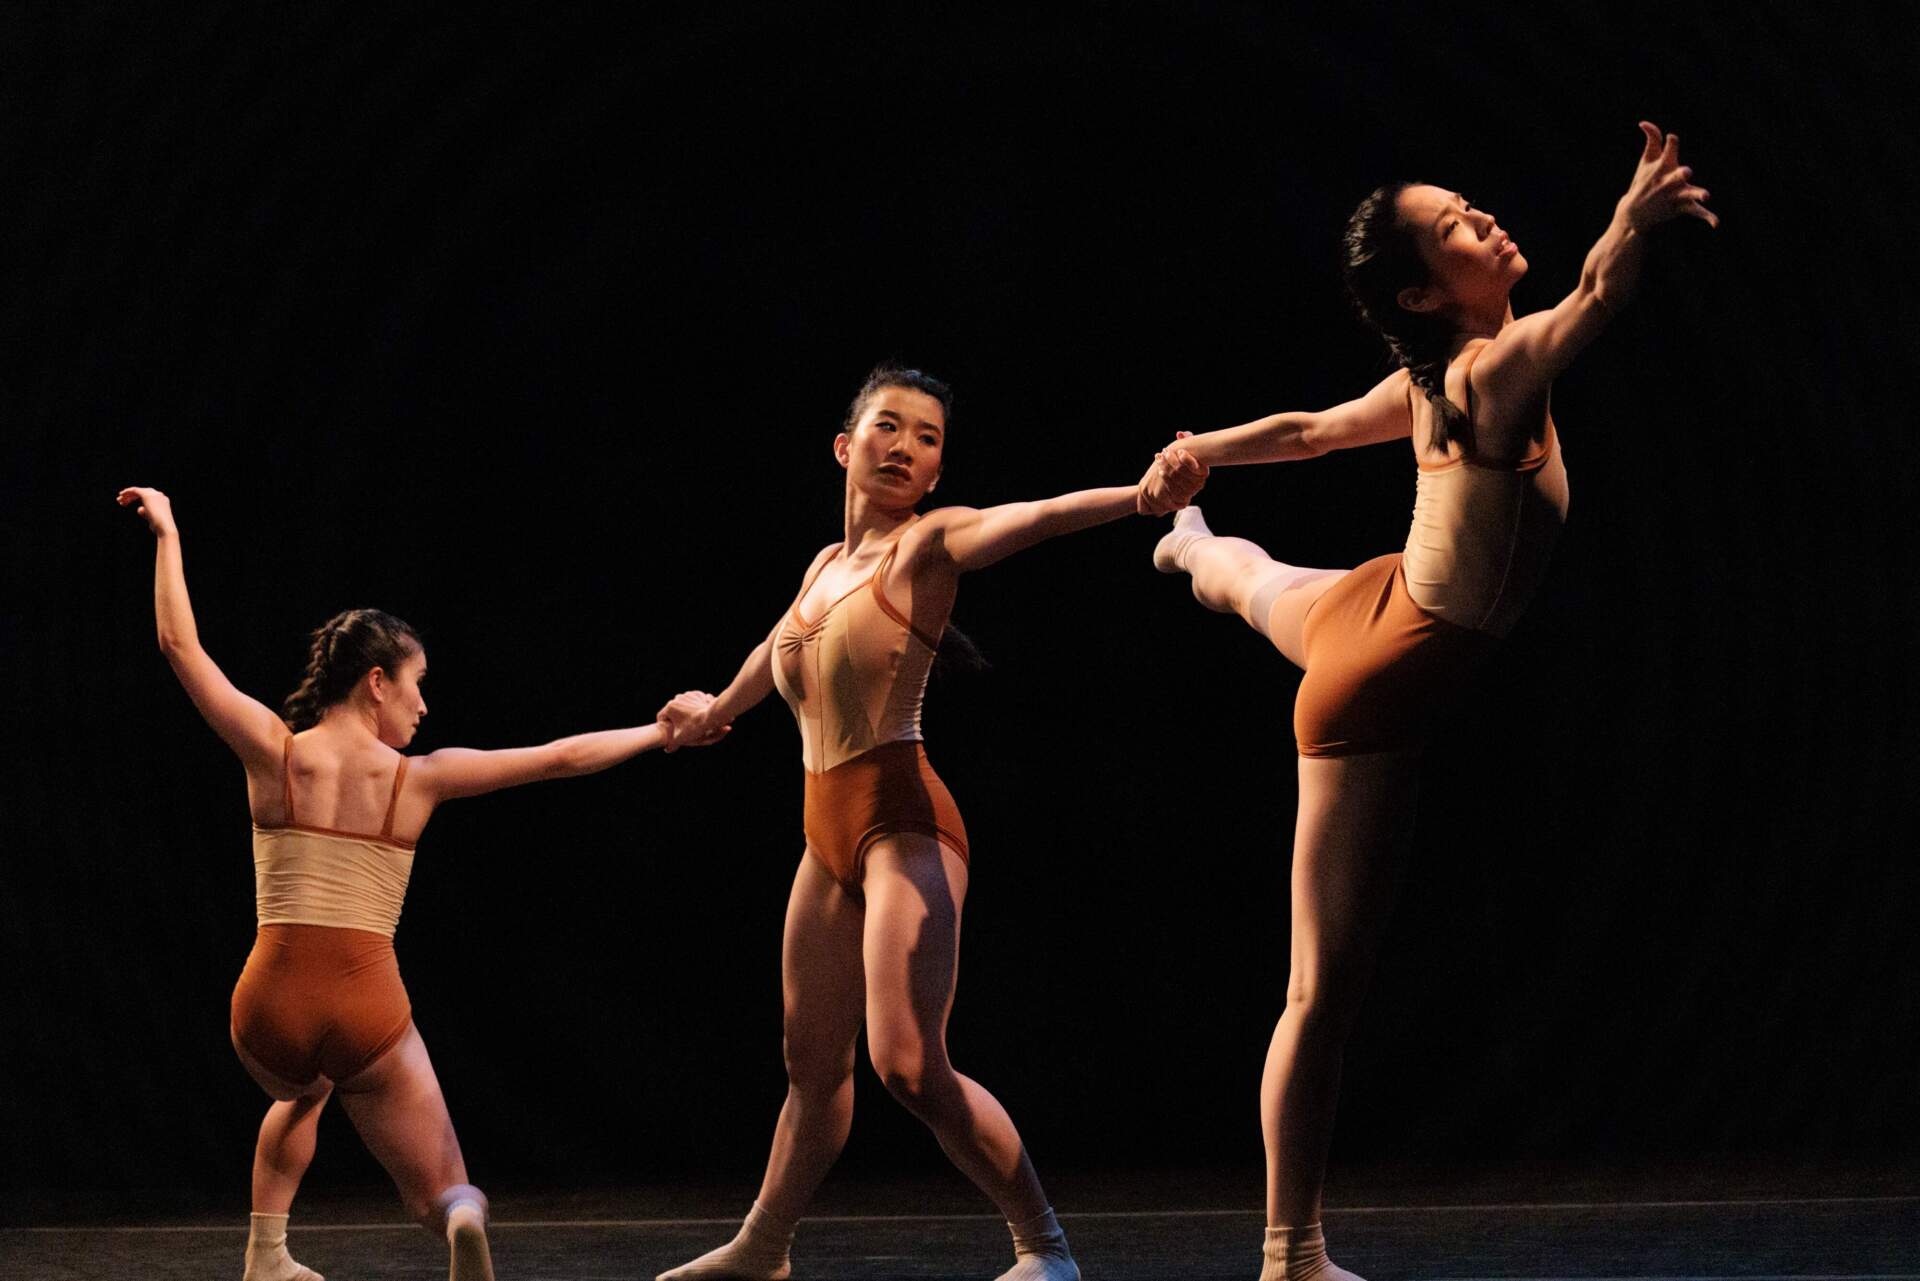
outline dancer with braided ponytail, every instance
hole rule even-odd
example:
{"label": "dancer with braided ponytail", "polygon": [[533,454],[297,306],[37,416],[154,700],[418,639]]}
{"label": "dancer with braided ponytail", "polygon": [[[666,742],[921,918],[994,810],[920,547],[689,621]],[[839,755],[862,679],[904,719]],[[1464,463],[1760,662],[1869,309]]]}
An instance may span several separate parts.
{"label": "dancer with braided ponytail", "polygon": [[[1214,536],[1197,507],[1186,507],[1155,551],[1156,568],[1191,574],[1193,593],[1209,610],[1236,613],[1305,671],[1294,710],[1300,790],[1291,879],[1291,970],[1286,1008],[1272,1039],[1260,1093],[1268,1172],[1264,1281],[1341,1281],[1352,1276],[1329,1261],[1320,1227],[1321,1192],[1345,1041],[1370,976],[1410,829],[1420,746],[1479,662],[1514,625],[1541,579],[1568,505],[1567,483],[1549,403],[1552,382],[1631,296],[1651,229],[1678,216],[1718,223],[1678,155],[1678,139],[1643,121],[1644,146],[1636,172],[1607,229],[1588,255],[1576,289],[1554,308],[1516,321],[1507,297],[1528,263],[1491,215],[1447,188],[1401,182],[1374,191],[1350,217],[1345,237],[1347,285],[1363,317],[1385,338],[1400,369],[1360,398],[1319,413],[1286,413],[1180,442],[1203,466],[1292,461],[1344,448],[1410,437],[1419,471],[1413,524],[1405,550],[1345,571],[1288,566],[1247,540]],[[1178,505],[1156,468],[1142,480],[1144,501],[1160,510]]]}
{"label": "dancer with braided ponytail", "polygon": [[[155,609],[159,645],[200,714],[244,763],[252,816],[259,934],[232,997],[231,1039],[242,1064],[272,1099],[256,1147],[245,1281],[321,1281],[289,1256],[284,1235],[293,1197],[314,1153],[319,1112],[336,1092],[366,1145],[393,1177],[409,1215],[449,1242],[453,1281],[491,1281],[486,1197],[471,1184],[445,1102],[400,978],[392,946],[419,834],[439,803],[532,781],[598,772],[651,749],[711,742],[720,735],[671,737],[658,723],[569,737],[538,747],[493,751],[447,748],[413,759],[403,754],[427,708],[419,688],[426,674],[426,652],[407,623],[377,610],[347,610],[314,633],[306,677],[284,704],[285,719],[234,687],[200,644],[185,582],[179,535],[166,494],[138,486],[119,492],[118,504],[136,507],[156,538]],[[701,695],[681,695],[683,705],[698,707]]]}

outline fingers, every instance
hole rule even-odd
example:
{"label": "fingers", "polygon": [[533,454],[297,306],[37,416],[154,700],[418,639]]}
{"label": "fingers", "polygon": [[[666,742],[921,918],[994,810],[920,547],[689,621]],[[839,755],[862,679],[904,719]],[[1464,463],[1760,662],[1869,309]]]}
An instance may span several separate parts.
{"label": "fingers", "polygon": [[1662,148],[1662,131],[1650,121],[1642,120],[1638,124],[1645,138],[1642,156],[1642,163],[1652,162],[1659,156]]}

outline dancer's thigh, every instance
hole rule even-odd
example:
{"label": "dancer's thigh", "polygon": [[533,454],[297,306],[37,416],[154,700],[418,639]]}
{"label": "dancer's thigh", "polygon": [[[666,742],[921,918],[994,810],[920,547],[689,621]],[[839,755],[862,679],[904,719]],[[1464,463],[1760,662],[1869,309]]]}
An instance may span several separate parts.
{"label": "dancer's thigh", "polygon": [[369,1150],[390,1174],[410,1208],[417,1214],[430,1207],[431,1199],[445,1187],[468,1182],[463,1157],[428,1051],[416,1027],[410,1024],[402,1040],[373,1064],[337,1086],[341,1102]]}
{"label": "dancer's thigh", "polygon": [[855,1042],[865,1014],[862,942],[865,913],[862,904],[832,877],[817,858],[803,854],[791,891],[783,939],[782,960],[785,1049],[790,1077],[799,1080],[811,1078],[842,1079],[852,1071]]}
{"label": "dancer's thigh", "polygon": [[912,1077],[929,1065],[945,1062],[944,1031],[955,989],[961,916],[967,884],[967,864],[935,837],[901,832],[874,843],[867,855],[864,884],[867,906],[864,944],[869,1041],[876,1064],[885,1063]]}
{"label": "dancer's thigh", "polygon": [[1299,576],[1276,583],[1277,594],[1272,595],[1271,607],[1266,605],[1266,593],[1255,593],[1254,604],[1265,611],[1266,636],[1287,659],[1304,670],[1307,662],[1304,638],[1304,627],[1307,613],[1326,591],[1351,571],[1345,570],[1299,571]]}
{"label": "dancer's thigh", "polygon": [[1299,758],[1299,798],[1291,881],[1292,931],[1290,997],[1294,1000],[1358,1003],[1392,910],[1410,836],[1419,775],[1417,752]]}

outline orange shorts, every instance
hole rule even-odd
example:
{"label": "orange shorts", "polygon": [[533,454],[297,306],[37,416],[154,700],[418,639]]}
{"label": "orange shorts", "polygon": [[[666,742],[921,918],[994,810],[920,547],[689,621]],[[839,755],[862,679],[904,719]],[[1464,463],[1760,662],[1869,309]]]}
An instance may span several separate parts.
{"label": "orange shorts", "polygon": [[271,924],[259,928],[254,946],[232,995],[231,1030],[234,1042],[259,1065],[289,1086],[303,1087],[322,1075],[336,1082],[351,1079],[401,1040],[411,1022],[411,1009],[390,938],[368,931],[317,925]]}
{"label": "orange shorts", "polygon": [[1497,637],[1438,619],[1419,608],[1406,589],[1399,553],[1369,560],[1336,582],[1310,608],[1302,626],[1306,666],[1295,704],[1294,727],[1300,756],[1325,757],[1416,749],[1423,746],[1438,721],[1458,702],[1472,673],[1498,643]]}
{"label": "orange shorts", "polygon": [[837,880],[850,888],[860,884],[866,851],[875,840],[892,833],[913,832],[937,838],[966,861],[969,853],[965,826],[950,793],[933,769],[920,741],[900,741],[881,745],[821,773],[806,773],[803,825],[808,848]]}

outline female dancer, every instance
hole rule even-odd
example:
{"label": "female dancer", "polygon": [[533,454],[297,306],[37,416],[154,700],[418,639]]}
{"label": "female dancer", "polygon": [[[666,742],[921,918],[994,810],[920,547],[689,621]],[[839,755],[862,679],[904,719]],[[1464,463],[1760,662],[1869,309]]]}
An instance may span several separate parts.
{"label": "female dancer", "polygon": [[[994,1096],[950,1066],[944,1036],[954,992],[960,921],[968,880],[968,842],[961,816],[922,748],[919,715],[926,678],[954,600],[958,577],[1049,538],[1118,519],[1136,510],[1136,486],[1092,490],[980,510],[952,506],[917,515],[913,509],[939,482],[951,400],[946,385],[919,371],[883,364],[861,386],[833,447],[846,476],[844,540],[817,553],[792,604],[722,694],[707,704],[676,698],[660,714],[677,735],[705,740],[777,689],[793,707],[803,741],[805,849],[792,884],[783,945],[784,1026],[789,1088],[756,1204],[734,1240],[659,1279],[786,1278],[796,1222],[845,1143],[851,1122],[855,1041],[864,1021],[873,1065],[892,1095],[930,1127],[952,1161],[999,1207],[1011,1229],[1017,1262],[1001,1281],[1071,1281],[1079,1272],[1014,1125]],[[1155,463],[1162,493],[1190,494],[1197,473],[1174,449]]]}
{"label": "female dancer", "polygon": [[[231,1039],[242,1064],[274,1100],[261,1127],[254,1164],[246,1281],[321,1281],[286,1252],[285,1229],[293,1197],[314,1153],[319,1113],[336,1089],[363,1141],[393,1177],[409,1215],[449,1242],[454,1281],[491,1280],[486,1197],[471,1183],[428,1052],[414,1024],[392,947],[418,835],[439,803],[536,780],[597,772],[650,749],[700,742],[670,737],[659,724],[573,736],[538,747],[493,751],[446,748],[415,759],[402,755],[427,709],[420,692],[427,657],[408,625],[374,609],[342,612],[314,634],[306,679],[285,703],[285,720],[234,687],[200,644],[184,578],[179,534],[165,493],[137,486],[118,493],[120,506],[136,505],[156,538],[155,608],[159,645],[200,713],[246,767],[253,834],[259,934],[232,997]],[[686,695],[681,703],[696,708],[704,696]]]}
{"label": "female dancer", "polygon": [[[1352,215],[1345,234],[1347,284],[1362,314],[1385,338],[1400,368],[1363,397],[1320,413],[1286,413],[1182,441],[1201,465],[1287,461],[1410,435],[1419,471],[1412,530],[1404,553],[1377,558],[1351,571],[1306,569],[1279,563],[1250,541],[1213,536],[1197,507],[1186,508],[1154,553],[1158,569],[1191,574],[1195,596],[1210,610],[1237,613],[1305,671],[1293,716],[1299,754],[1299,800],[1292,872],[1291,970],[1287,1006],[1271,1042],[1260,1094],[1268,1173],[1265,1281],[1338,1281],[1351,1275],[1328,1261],[1320,1227],[1321,1191],[1344,1045],[1371,971],[1409,832],[1419,746],[1477,662],[1511,629],[1541,578],[1567,506],[1566,478],[1548,405],[1552,381],[1631,296],[1651,227],[1682,214],[1718,224],[1678,156],[1678,139],[1643,121],[1644,149],[1636,172],[1572,293],[1551,310],[1515,321],[1507,297],[1528,263],[1490,214],[1442,187],[1401,183],[1375,190]],[[1143,481],[1144,502],[1167,506],[1164,480],[1151,472]]]}

